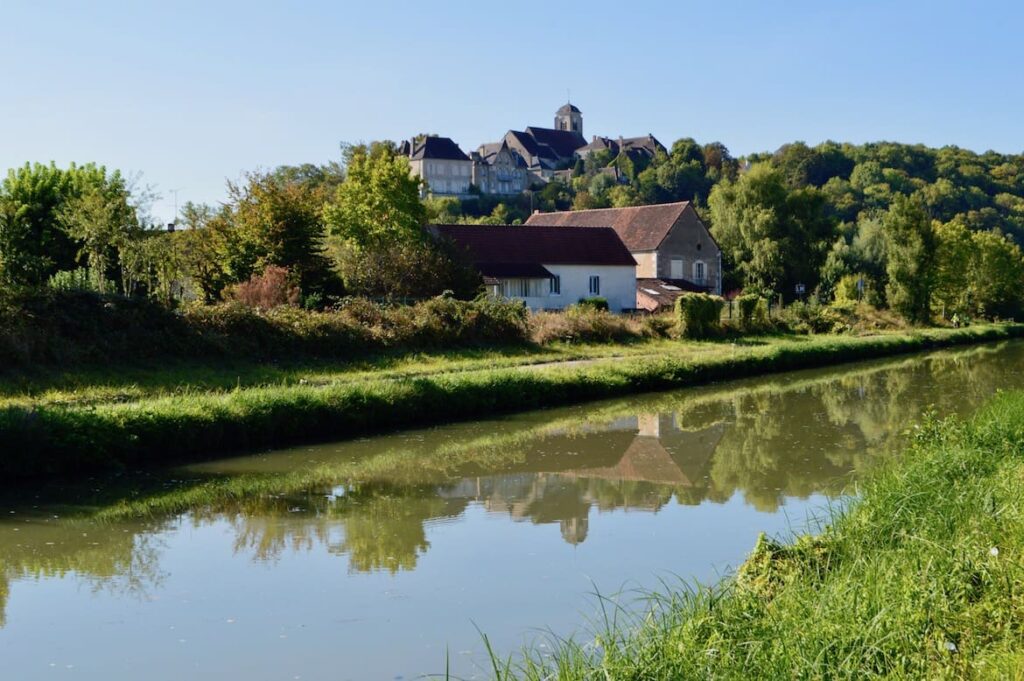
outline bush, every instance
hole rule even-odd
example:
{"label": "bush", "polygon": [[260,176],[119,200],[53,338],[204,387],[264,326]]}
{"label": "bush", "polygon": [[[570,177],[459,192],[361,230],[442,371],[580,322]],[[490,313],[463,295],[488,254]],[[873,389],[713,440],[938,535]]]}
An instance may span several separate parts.
{"label": "bush", "polygon": [[237,284],[228,289],[227,298],[241,303],[249,307],[264,310],[268,310],[285,305],[294,306],[300,302],[300,291],[298,286],[292,281],[287,268],[271,265],[266,267],[262,274],[254,274],[248,281]]}
{"label": "bush", "polygon": [[59,292],[90,292],[102,294],[110,294],[115,292],[115,284],[103,277],[99,271],[84,267],[73,270],[59,271],[50,276],[47,283],[48,290]]}
{"label": "bush", "polygon": [[722,331],[720,317],[724,302],[720,297],[702,293],[687,293],[677,298],[675,311],[679,334],[684,337],[694,339],[707,338],[720,335]]}
{"label": "bush", "polygon": [[318,358],[350,358],[392,349],[411,350],[528,342],[530,334],[528,311],[522,303],[487,299],[461,301],[446,297],[433,298],[412,306],[384,305],[364,299],[345,299],[330,311],[314,312],[284,305],[263,310],[235,301],[209,306],[195,304],[173,311],[149,299],[99,295],[85,292],[48,292],[19,294],[0,294],[0,367],[20,366],[208,358],[250,360]]}
{"label": "bush", "polygon": [[599,311],[609,311],[609,305],[607,299],[603,297],[591,297],[589,298],[581,298],[576,305],[576,307],[583,308],[587,308]]}
{"label": "bush", "polygon": [[787,326],[794,332],[807,334],[814,333],[837,333],[846,330],[843,317],[836,309],[813,302],[796,301],[784,310],[782,317]]}
{"label": "bush", "polygon": [[768,310],[768,301],[760,295],[752,294],[746,294],[736,298],[739,315],[739,324],[740,330],[746,333],[764,331],[771,327]]}

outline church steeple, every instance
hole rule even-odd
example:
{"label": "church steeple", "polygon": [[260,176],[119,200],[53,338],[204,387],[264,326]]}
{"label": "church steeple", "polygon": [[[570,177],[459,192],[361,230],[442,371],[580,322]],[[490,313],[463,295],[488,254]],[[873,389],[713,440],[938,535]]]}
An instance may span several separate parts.
{"label": "church steeple", "polygon": [[554,125],[555,129],[577,132],[581,136],[583,135],[582,122],[582,113],[577,107],[568,102],[558,109],[555,116]]}

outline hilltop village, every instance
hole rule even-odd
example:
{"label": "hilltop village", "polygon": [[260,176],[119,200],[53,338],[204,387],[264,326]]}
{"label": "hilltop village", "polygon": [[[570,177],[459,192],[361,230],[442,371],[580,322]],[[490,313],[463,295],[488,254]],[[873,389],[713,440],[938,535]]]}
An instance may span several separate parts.
{"label": "hilltop village", "polygon": [[483,144],[467,155],[452,138],[433,135],[420,135],[399,144],[399,153],[408,157],[413,174],[424,179],[424,195],[470,198],[477,195],[510,196],[542,186],[554,179],[568,180],[576,163],[601,157],[603,171],[618,181],[623,181],[619,167],[611,162],[623,155],[638,163],[649,161],[658,153],[667,153],[666,149],[651,133],[641,137],[612,138],[593,135],[589,143],[583,135],[583,116],[581,110],[570,102],[556,110],[553,128],[528,126],[523,130],[509,130],[499,141]]}
{"label": "hilltop village", "polygon": [[[432,231],[451,240],[469,252],[491,295],[522,300],[532,309],[562,309],[582,299],[601,298],[614,313],[639,309],[653,311],[668,308],[682,292],[721,292],[721,251],[689,201],[649,206],[535,213],[520,227],[435,225]],[[636,164],[647,164],[657,153],[666,154],[666,148],[652,135],[630,138],[593,136],[588,143],[584,137],[582,111],[568,102],[556,111],[552,128],[528,126],[523,130],[510,130],[498,141],[481,145],[467,156],[453,139],[434,135],[420,136],[400,143],[398,152],[409,159],[411,173],[421,179],[423,195],[468,199],[480,195],[512,196],[557,181],[568,182],[577,164],[600,158],[600,172],[608,174],[616,183],[624,180],[615,161],[624,156]]]}

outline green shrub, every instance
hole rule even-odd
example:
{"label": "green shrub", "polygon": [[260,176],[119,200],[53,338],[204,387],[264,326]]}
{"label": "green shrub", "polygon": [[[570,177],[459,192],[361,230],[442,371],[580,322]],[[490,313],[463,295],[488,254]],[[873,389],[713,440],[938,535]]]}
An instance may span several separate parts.
{"label": "green shrub", "polygon": [[90,292],[102,294],[110,294],[115,292],[114,284],[101,275],[98,271],[90,268],[83,267],[73,270],[59,271],[50,276],[47,283],[47,288],[56,292]]}
{"label": "green shrub", "polygon": [[583,308],[587,308],[602,311],[609,311],[609,305],[607,299],[603,297],[591,297],[589,298],[583,298],[579,300],[576,306]]}
{"label": "green shrub", "polygon": [[746,333],[764,331],[770,327],[770,322],[768,310],[768,301],[764,297],[754,294],[746,294],[735,298],[739,315],[739,328]]}
{"label": "green shrub", "polygon": [[720,317],[724,302],[720,297],[702,293],[688,293],[679,297],[676,302],[676,317],[678,329],[681,336],[693,339],[709,338],[721,334],[721,328]]}
{"label": "green shrub", "polygon": [[528,311],[522,303],[487,299],[461,301],[448,297],[434,298],[409,306],[379,304],[365,299],[347,299],[329,311],[317,312],[286,306],[261,311],[235,301],[209,306],[194,304],[173,311],[149,299],[99,295],[80,291],[53,291],[0,295],[0,362],[10,366],[37,364],[66,364],[210,357],[248,360],[355,357],[392,349],[409,350],[428,348],[523,343],[529,341]]}
{"label": "green shrub", "polygon": [[840,332],[844,330],[844,320],[842,315],[832,308],[822,305],[816,301],[807,302],[801,301],[796,301],[783,311],[783,320],[790,329],[798,333],[821,333]]}

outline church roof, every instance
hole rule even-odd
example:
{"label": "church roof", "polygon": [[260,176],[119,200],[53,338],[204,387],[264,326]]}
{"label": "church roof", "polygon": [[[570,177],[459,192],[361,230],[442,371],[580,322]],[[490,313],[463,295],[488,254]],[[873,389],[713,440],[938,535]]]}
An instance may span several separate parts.
{"label": "church roof", "polygon": [[570,103],[566,103],[557,110],[556,115],[562,115],[570,113],[581,113],[580,109]]}
{"label": "church roof", "polygon": [[559,158],[571,158],[576,150],[587,143],[580,132],[528,126],[525,132],[534,138],[539,144],[549,146]]}

